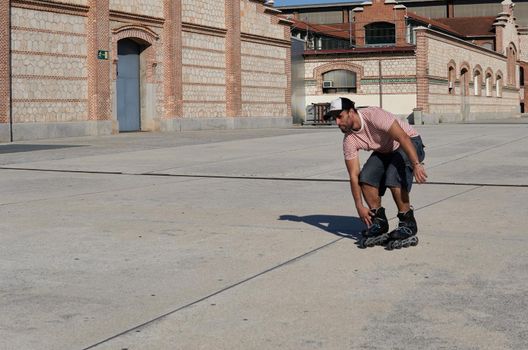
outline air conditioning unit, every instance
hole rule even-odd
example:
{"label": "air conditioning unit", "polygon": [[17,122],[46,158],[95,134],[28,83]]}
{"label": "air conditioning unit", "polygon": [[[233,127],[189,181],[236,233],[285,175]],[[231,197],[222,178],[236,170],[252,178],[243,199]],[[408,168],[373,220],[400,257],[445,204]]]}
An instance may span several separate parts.
{"label": "air conditioning unit", "polygon": [[332,88],[334,86],[333,81],[323,81],[323,88]]}

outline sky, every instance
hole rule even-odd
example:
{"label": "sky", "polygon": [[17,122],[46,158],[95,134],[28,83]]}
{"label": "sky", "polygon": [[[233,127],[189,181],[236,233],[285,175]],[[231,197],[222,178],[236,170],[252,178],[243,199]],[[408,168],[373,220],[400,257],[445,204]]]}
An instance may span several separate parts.
{"label": "sky", "polygon": [[318,4],[324,4],[335,3],[352,2],[356,2],[353,0],[275,0],[275,6],[292,6],[297,5]]}

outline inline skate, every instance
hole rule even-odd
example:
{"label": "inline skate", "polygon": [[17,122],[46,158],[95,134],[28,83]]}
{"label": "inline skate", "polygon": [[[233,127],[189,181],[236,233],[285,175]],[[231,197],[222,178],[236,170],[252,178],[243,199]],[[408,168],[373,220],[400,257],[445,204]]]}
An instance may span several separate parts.
{"label": "inline skate", "polygon": [[388,233],[389,228],[388,221],[385,214],[385,209],[382,207],[372,210],[374,215],[372,219],[372,225],[367,229],[361,232],[362,237],[358,244],[360,248],[372,247],[376,245],[384,245],[389,238]]}
{"label": "inline skate", "polygon": [[417,245],[419,241],[416,236],[417,232],[417,225],[412,207],[408,212],[404,213],[398,213],[399,224],[397,228],[388,234],[389,238],[386,243],[386,248],[389,250],[404,248]]}

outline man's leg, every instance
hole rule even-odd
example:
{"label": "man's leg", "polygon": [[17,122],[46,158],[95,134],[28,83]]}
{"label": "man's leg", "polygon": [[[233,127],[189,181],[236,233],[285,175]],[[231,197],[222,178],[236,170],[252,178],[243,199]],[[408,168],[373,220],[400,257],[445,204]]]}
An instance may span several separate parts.
{"label": "man's leg", "polygon": [[410,210],[411,206],[410,205],[409,192],[404,189],[402,189],[398,187],[391,187],[390,189],[394,200],[399,212],[401,213],[405,213]]}
{"label": "man's leg", "polygon": [[365,183],[361,183],[361,186],[362,192],[366,202],[370,209],[377,209],[381,207],[381,197],[379,194],[379,190],[378,188],[371,185]]}

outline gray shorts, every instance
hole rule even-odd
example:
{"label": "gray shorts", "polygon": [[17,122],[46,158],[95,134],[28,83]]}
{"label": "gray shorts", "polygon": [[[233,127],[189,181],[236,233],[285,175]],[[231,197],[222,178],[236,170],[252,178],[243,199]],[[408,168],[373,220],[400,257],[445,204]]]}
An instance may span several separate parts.
{"label": "gray shorts", "polygon": [[[413,171],[411,163],[403,149],[400,147],[392,153],[385,153],[373,152],[361,170],[359,178],[360,183],[364,183],[375,187],[379,189],[379,195],[383,196],[387,188],[401,188],[410,192],[413,180]],[[420,136],[410,138],[417,152],[420,163],[424,160],[425,156],[424,147]]]}

